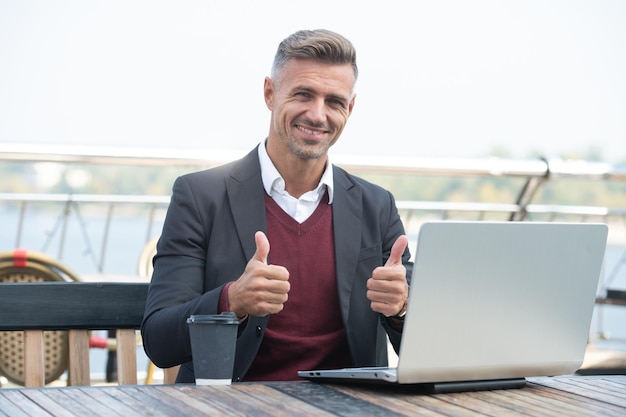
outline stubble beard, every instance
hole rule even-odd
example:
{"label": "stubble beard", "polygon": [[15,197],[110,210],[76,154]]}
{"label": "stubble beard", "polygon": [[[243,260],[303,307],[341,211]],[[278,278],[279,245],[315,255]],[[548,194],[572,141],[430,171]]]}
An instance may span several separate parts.
{"label": "stubble beard", "polygon": [[[316,160],[325,156],[330,146],[325,143],[321,143],[317,141],[304,141],[304,144],[299,143],[297,139],[292,135],[280,138],[285,143],[292,154],[303,160]],[[307,143],[311,143],[312,146],[308,146]]]}

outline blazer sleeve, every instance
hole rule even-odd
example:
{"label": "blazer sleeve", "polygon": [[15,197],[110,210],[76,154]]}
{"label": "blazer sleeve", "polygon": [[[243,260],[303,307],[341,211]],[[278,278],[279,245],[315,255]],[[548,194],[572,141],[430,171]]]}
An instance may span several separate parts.
{"label": "blazer sleeve", "polygon": [[191,351],[186,318],[193,314],[216,314],[223,284],[204,292],[206,253],[206,234],[208,225],[198,206],[186,177],[179,177],[174,183],[172,197],[165,220],[161,237],[157,245],[157,254],[154,259],[154,270],[146,302],[146,308],[141,330],[146,353],[157,366],[168,367],[191,360]]}
{"label": "blazer sleeve", "polygon": [[[405,234],[405,230],[398,212],[396,206],[395,200],[392,194],[388,191],[389,201],[389,212],[390,216],[387,230],[382,233],[384,237],[383,246],[383,266],[389,257],[391,252],[391,248],[399,235]],[[380,317],[381,323],[387,334],[390,342],[397,355],[399,351],[402,335],[402,331],[397,330],[395,326],[390,323],[390,319],[381,314]],[[402,262],[406,269],[406,280],[410,288],[413,264],[410,260],[410,250],[407,244],[402,257]]]}

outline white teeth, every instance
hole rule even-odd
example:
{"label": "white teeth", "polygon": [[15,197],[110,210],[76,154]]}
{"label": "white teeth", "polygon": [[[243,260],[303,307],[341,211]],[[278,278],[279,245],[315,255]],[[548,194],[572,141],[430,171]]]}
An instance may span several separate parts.
{"label": "white teeth", "polygon": [[324,133],[321,131],[313,130],[300,126],[298,126],[299,130],[303,131],[305,133],[313,135],[318,135]]}

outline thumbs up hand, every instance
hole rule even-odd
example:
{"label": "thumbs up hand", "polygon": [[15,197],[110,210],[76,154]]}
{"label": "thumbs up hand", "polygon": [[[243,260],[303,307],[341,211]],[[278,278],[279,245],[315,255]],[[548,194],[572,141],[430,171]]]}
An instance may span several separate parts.
{"label": "thumbs up hand", "polygon": [[255,235],[256,252],[248,262],[244,271],[237,281],[233,282],[228,289],[229,310],[235,312],[238,317],[242,317],[247,314],[255,316],[263,316],[280,312],[288,298],[288,293],[290,289],[289,274],[286,268],[276,265],[268,265],[267,260],[270,249],[269,241],[263,232],[258,231]]}
{"label": "thumbs up hand", "polygon": [[371,309],[388,317],[396,315],[400,313],[405,309],[408,296],[409,289],[406,277],[406,269],[402,262],[402,255],[408,243],[408,239],[405,235],[401,235],[397,239],[392,247],[389,258],[384,266],[375,268],[372,273],[372,277],[367,282],[367,297],[371,303]]}

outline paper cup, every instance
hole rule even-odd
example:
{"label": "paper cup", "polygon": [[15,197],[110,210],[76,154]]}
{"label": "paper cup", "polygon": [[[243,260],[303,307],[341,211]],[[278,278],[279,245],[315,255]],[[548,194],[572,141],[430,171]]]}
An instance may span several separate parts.
{"label": "paper cup", "polygon": [[231,385],[235,354],[237,332],[239,321],[234,313],[230,312],[217,315],[192,315],[187,320],[190,337],[196,385]]}

